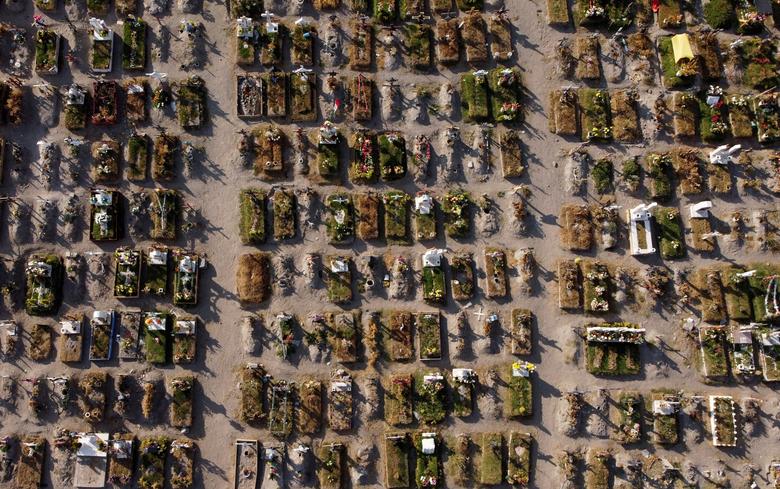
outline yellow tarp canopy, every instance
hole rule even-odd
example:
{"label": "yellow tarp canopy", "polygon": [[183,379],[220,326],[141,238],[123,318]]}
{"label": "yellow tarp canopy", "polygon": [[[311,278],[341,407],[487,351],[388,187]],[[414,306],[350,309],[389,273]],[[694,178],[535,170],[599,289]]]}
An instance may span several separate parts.
{"label": "yellow tarp canopy", "polygon": [[678,63],[682,60],[688,60],[693,59],[694,56],[691,48],[689,36],[686,34],[678,34],[671,38],[673,52],[675,63]]}

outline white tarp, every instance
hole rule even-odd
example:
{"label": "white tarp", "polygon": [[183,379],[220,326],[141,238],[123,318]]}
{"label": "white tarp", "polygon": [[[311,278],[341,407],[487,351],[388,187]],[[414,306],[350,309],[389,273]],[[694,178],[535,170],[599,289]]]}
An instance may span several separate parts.
{"label": "white tarp", "polygon": [[79,334],[81,331],[81,322],[77,321],[70,320],[60,321],[60,333],[64,335],[68,335]]}

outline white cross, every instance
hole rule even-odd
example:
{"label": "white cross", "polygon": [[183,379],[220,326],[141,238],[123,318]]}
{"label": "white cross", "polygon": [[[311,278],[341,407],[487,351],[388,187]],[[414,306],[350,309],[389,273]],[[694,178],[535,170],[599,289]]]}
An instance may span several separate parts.
{"label": "white cross", "polygon": [[483,309],[479,309],[481,310],[474,312],[474,315],[480,320],[485,316],[485,312],[484,314]]}

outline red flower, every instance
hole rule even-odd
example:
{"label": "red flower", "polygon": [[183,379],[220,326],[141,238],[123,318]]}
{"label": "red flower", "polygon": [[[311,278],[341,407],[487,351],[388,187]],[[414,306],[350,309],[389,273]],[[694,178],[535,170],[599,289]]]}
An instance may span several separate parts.
{"label": "red flower", "polygon": [[719,115],[715,115],[711,116],[711,122],[713,122],[714,123],[719,121],[720,117]]}

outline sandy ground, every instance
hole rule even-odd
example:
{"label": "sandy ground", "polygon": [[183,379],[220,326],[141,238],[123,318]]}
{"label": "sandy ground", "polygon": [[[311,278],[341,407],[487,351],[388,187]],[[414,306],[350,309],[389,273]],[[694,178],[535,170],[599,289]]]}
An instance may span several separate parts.
{"label": "sandy ground", "polygon": [[[534,387],[534,416],[523,422],[505,420],[490,388],[486,385],[476,413],[465,420],[450,416],[441,428],[448,433],[521,430],[532,432],[537,441],[533,487],[560,487],[556,458],[561,449],[590,445],[623,448],[603,437],[607,430],[597,418],[581,425],[581,438],[571,439],[560,434],[555,422],[561,392],[577,389],[595,395],[598,390],[673,388],[692,394],[725,394],[763,399],[760,427],[735,449],[717,450],[693,428],[685,429],[684,442],[667,450],[647,442],[630,447],[633,456],[649,453],[695,463],[702,471],[718,469],[718,460],[728,465],[724,472],[736,482],[744,464],[751,462],[763,470],[776,453],[778,401],[774,390],[760,382],[707,385],[690,362],[680,335],[680,322],[692,312],[670,305],[621,310],[620,319],[639,322],[668,346],[643,350],[644,373],[633,379],[602,379],[587,374],[581,364],[566,362],[571,355],[572,328],[588,321],[585,316],[562,313],[557,306],[556,262],[570,254],[559,249],[559,209],[566,202],[596,202],[596,195],[568,197],[562,181],[564,154],[579,144],[549,134],[546,116],[548,89],[569,83],[553,75],[555,43],[566,34],[547,27],[544,2],[506,1],[514,31],[516,58],[527,88],[527,122],[522,128],[529,170],[520,182],[530,186],[532,223],[524,238],[516,238],[508,221],[513,183],[502,178],[496,168],[482,176],[466,167],[452,184],[445,183],[444,172],[458,161],[438,157],[430,178],[417,184],[410,175],[390,186],[411,192],[432,187],[441,192],[455,183],[467,185],[473,196],[489,194],[502,210],[500,231],[486,237],[475,227],[474,237],[460,242],[440,238],[430,246],[480,253],[486,245],[534,249],[539,266],[537,286],[530,297],[520,297],[516,275],[512,277],[512,299],[497,302],[482,298],[480,290],[467,315],[474,333],[464,361],[454,360],[452,340],[443,360],[425,364],[433,367],[470,366],[482,371],[513,361],[502,336],[495,340],[498,348],[485,348],[476,311],[499,311],[507,322],[512,307],[529,307],[537,317],[534,352],[528,359],[538,364]],[[127,372],[159,378],[194,372],[198,381],[193,428],[187,434],[200,446],[196,487],[229,487],[232,483],[234,438],[272,439],[267,431],[246,426],[237,420],[238,399],[235,370],[246,361],[262,362],[274,378],[328,378],[329,366],[299,354],[281,362],[266,340],[256,358],[243,353],[240,319],[248,313],[270,317],[279,312],[296,313],[302,319],[310,312],[337,309],[326,302],[323,289],[312,289],[303,273],[305,253],[402,254],[418,259],[426,245],[388,246],[383,242],[357,242],[353,247],[329,247],[321,222],[290,244],[269,243],[258,248],[293,257],[297,270],[294,293],[283,295],[277,289],[270,303],[249,311],[240,307],[235,294],[235,265],[238,255],[257,249],[240,245],[238,238],[238,191],[249,184],[268,188],[238,163],[238,130],[249,127],[235,115],[234,50],[225,4],[206,0],[199,15],[183,16],[176,5],[162,17],[144,16],[152,29],[148,44],[163,46],[160,58],[153,57],[149,71],[167,72],[173,81],[197,72],[209,89],[209,124],[203,129],[183,134],[170,114],[152,116],[153,122],[205,149],[205,157],[187,174],[179,160],[179,178],[164,186],[181,190],[186,203],[201,211],[202,225],[181,237],[175,244],[208,254],[209,266],[201,275],[200,305],[190,310],[201,318],[197,360],[192,366],[152,368],[141,363],[112,361],[106,364],[66,366],[54,360],[37,364],[24,356],[1,364],[0,373],[21,378],[79,373],[94,367],[106,369],[113,376]],[[78,252],[86,258],[83,288],[69,288],[60,314],[106,308],[167,306],[168,302],[145,298],[120,302],[112,298],[97,259],[121,245],[144,246],[149,243],[128,238],[116,243],[95,245],[83,233],[72,242],[62,221],[50,243],[34,241],[29,221],[2,230],[0,244],[7,267],[21,281],[20,268],[11,262],[38,248]],[[60,121],[56,128],[37,124],[29,98],[24,127],[0,127],[0,134],[24,147],[24,175],[16,178],[7,167],[2,191],[36,209],[38,198],[57,199],[61,213],[67,199],[74,192],[87,202],[89,158],[82,158],[82,177],[76,182],[68,181],[63,163],[50,187],[40,178],[38,140],[61,143],[68,132]],[[409,145],[417,133],[430,135],[438,154],[444,151],[440,131],[452,123],[461,127],[463,164],[473,161],[469,154],[477,127],[461,124],[458,108],[451,120],[419,117],[411,107],[383,121],[377,103],[372,128],[403,130]],[[28,407],[29,383],[20,382],[16,403],[1,409],[1,433],[44,432],[51,442],[55,426],[84,431],[89,427],[73,414],[47,414],[40,420],[33,419]],[[62,6],[47,20],[77,50],[80,65],[61,64],[60,74],[48,80],[61,87],[74,80],[88,84],[87,41],[83,21],[74,40]],[[448,82],[457,87],[458,74],[469,69],[462,62],[454,68],[417,75],[406,68],[373,71],[376,81],[397,77],[408,103],[416,84],[440,85]],[[183,17],[201,20],[205,28],[203,68],[180,72],[178,66],[191,61],[183,52],[177,24]],[[352,458],[362,446],[379,445],[386,426],[382,420],[356,421],[353,432],[343,435],[324,431],[312,441],[340,439],[346,441]],[[141,435],[157,433],[179,434],[167,424],[167,410],[163,402],[153,424],[135,414],[124,420],[113,414],[99,428],[110,431],[125,429]],[[692,252],[672,268],[731,262],[739,263],[771,258],[751,247],[722,247],[721,252],[705,258]],[[775,206],[770,194],[747,195],[740,191],[716,201],[715,214],[726,221],[732,209]],[[400,303],[381,291],[369,300],[358,296],[346,309],[373,310],[394,307],[428,311],[418,287],[417,300]],[[627,255],[625,239],[616,252],[599,252],[601,260],[638,269],[661,262],[659,258],[637,260]],[[88,127],[81,135],[93,141],[105,137],[124,141],[130,132],[126,123],[108,128]],[[50,487],[65,487],[70,476],[61,462],[53,465],[49,457],[45,475]],[[614,145],[590,150],[593,156],[614,154],[616,163],[646,147]],[[356,412],[367,412],[360,402],[365,378],[376,374],[362,363],[350,366],[358,390]],[[649,111],[660,88],[654,87],[642,92],[645,137],[652,136]],[[425,367],[419,361],[407,364],[379,364],[379,373],[415,371]],[[26,27],[33,11],[28,5],[24,13],[12,14],[0,10],[0,19]],[[54,318],[34,318],[6,309],[2,312],[29,328],[38,321],[54,325]],[[444,312],[449,335],[453,335],[459,306],[450,298]],[[307,3],[303,12],[320,22],[320,33],[325,31],[327,15],[315,13]],[[291,164],[287,182],[301,187],[310,184],[305,177],[293,173]],[[115,69],[107,78],[121,78],[121,59],[117,41],[115,48]],[[620,192],[615,198],[624,209],[636,204],[636,199]],[[119,187],[126,197],[139,186],[125,182]],[[323,196],[339,187],[311,184]],[[381,463],[368,483],[378,485],[382,478]],[[484,265],[478,257],[480,288],[484,285]],[[142,127],[149,134],[157,134],[150,123]],[[107,21],[118,31],[112,12]],[[346,189],[355,189],[343,173]],[[150,188],[157,185],[147,180],[141,187]],[[678,203],[685,214],[687,198]],[[25,84],[40,83],[34,75]],[[284,128],[292,136],[293,125]]]}

